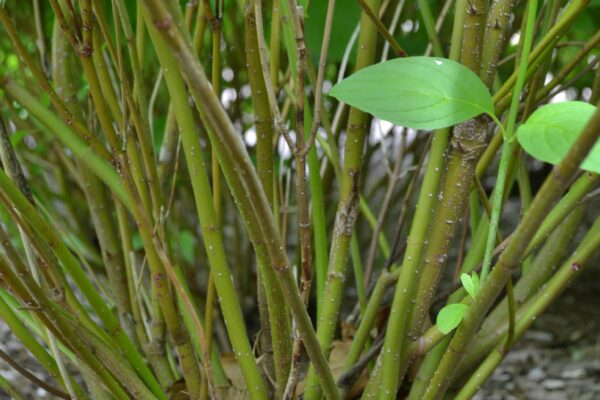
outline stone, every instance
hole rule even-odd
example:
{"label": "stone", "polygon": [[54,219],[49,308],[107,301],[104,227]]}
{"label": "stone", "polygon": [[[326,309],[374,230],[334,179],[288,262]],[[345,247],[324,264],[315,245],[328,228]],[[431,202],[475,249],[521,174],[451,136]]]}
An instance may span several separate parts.
{"label": "stone", "polygon": [[565,387],[565,382],[559,379],[546,379],[543,383],[544,388],[545,388],[549,390],[556,390],[561,389]]}

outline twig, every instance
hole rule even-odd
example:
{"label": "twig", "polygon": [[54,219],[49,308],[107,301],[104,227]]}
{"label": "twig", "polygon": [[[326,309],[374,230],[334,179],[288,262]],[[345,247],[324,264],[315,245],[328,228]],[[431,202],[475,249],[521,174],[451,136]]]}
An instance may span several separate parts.
{"label": "twig", "polygon": [[365,1],[366,0],[357,0],[359,4],[365,13],[371,20],[375,25],[380,34],[381,34],[394,50],[399,57],[405,57],[408,55],[404,49],[400,46],[388,30],[381,21],[374,13]]}
{"label": "twig", "polygon": [[55,387],[51,386],[42,380],[38,378],[22,366],[1,349],[0,350],[0,357],[5,361],[13,368],[26,378],[33,382],[35,384],[41,387],[48,392],[54,395],[64,399],[71,399],[70,395]]}
{"label": "twig", "polygon": [[383,330],[382,332],[368,351],[349,369],[341,375],[338,379],[337,383],[338,387],[343,388],[347,388],[355,383],[356,378],[360,375],[369,362],[370,363],[379,352],[384,342]]}
{"label": "twig", "polygon": [[335,0],[329,0],[325,24],[317,76],[316,86],[314,87],[315,97],[314,116],[313,123],[311,130],[311,134],[302,152],[307,153],[313,145],[316,137],[321,117],[321,109],[323,94],[323,90],[322,90],[328,51],[330,39],[335,6]]}
{"label": "twig", "polygon": [[[389,29],[390,35],[394,33],[397,27],[400,17],[402,11],[406,0],[400,0],[396,6],[390,25],[388,31]],[[386,41],[383,48],[381,60],[382,62],[387,60],[390,47],[390,43]]]}
{"label": "twig", "polygon": [[[312,275],[312,231],[310,221],[306,174],[306,156],[311,145],[305,145],[304,106],[304,81],[306,69],[306,50],[301,16],[294,0],[289,0],[287,5],[290,11],[293,22],[296,42],[296,114],[296,138],[294,155],[296,163],[296,184],[297,220],[300,237],[300,293],[305,306],[307,305],[309,300]],[[293,346],[291,372],[282,398],[286,400],[293,398],[296,390],[303,347],[298,329]],[[331,13],[330,20],[333,14],[332,0],[329,4]],[[321,83],[323,78],[323,71],[320,70]],[[326,47],[329,42],[324,39]],[[315,134],[317,127],[313,124]],[[325,58],[327,49],[325,47]],[[317,97],[321,93],[317,92]],[[310,140],[314,140],[314,135]]]}
{"label": "twig", "polygon": [[254,3],[256,23],[257,37],[261,64],[263,76],[270,105],[272,109],[276,127],[280,134],[282,134],[291,150],[293,153],[296,151],[294,142],[290,136],[288,130],[283,121],[282,115],[277,102],[273,85],[273,79],[271,76],[270,69],[267,63],[268,58],[268,52],[264,37],[264,27],[262,15],[262,8],[261,1],[256,0]]}
{"label": "twig", "polygon": [[[443,7],[438,16],[435,26],[435,31],[438,35],[444,22],[453,4],[454,4],[454,0],[446,0]],[[432,50],[433,50],[433,46],[430,41],[427,47],[425,53],[425,55],[430,55]]]}
{"label": "twig", "polygon": [[386,190],[383,202],[378,216],[377,223],[372,236],[369,248],[365,270],[365,280],[364,284],[366,288],[369,283],[375,261],[378,239],[384,224],[386,215],[396,188],[399,178],[400,172],[404,159],[406,139],[406,135],[404,133],[404,143],[399,146],[399,150],[394,168],[389,179],[389,184]]}
{"label": "twig", "polygon": [[401,249],[406,248],[406,242],[402,245],[400,245],[401,241],[403,228],[410,208],[414,192],[417,186],[416,185],[427,154],[427,150],[430,146],[433,139],[433,135],[430,135],[423,149],[419,160],[416,166],[408,188],[402,201],[400,214],[398,220],[396,233],[390,254],[390,258],[386,262],[384,268],[388,270],[400,256]]}

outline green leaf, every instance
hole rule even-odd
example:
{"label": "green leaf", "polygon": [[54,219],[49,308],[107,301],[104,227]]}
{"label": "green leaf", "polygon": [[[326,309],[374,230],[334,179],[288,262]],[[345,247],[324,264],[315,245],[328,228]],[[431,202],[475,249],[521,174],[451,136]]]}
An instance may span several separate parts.
{"label": "green leaf", "polygon": [[330,95],[354,107],[370,113],[376,117],[403,126],[416,129],[436,129],[451,126],[484,113],[492,115],[494,111],[492,99],[487,88],[476,74],[463,65],[448,59],[421,56],[415,57],[399,58],[362,69],[339,83],[330,91]]}
{"label": "green leaf", "polygon": [[450,304],[441,309],[437,317],[436,324],[438,328],[443,334],[447,334],[457,327],[461,322],[468,307],[467,305],[460,303],[456,303],[454,304]]}
{"label": "green leaf", "polygon": [[[518,128],[517,137],[520,144],[527,153],[540,160],[553,164],[559,163],[567,153],[585,126],[596,110],[594,106],[588,103],[577,101],[549,104],[541,107],[532,114],[525,123]],[[597,143],[582,164],[580,168],[600,174],[600,144]]]}
{"label": "green leaf", "polygon": [[473,298],[475,297],[479,289],[479,279],[476,272],[471,275],[463,273],[460,278],[463,286],[469,295]]}

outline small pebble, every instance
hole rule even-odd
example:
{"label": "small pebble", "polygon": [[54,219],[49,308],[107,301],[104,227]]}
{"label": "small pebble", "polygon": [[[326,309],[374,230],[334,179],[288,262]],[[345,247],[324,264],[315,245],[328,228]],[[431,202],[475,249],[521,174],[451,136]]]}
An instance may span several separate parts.
{"label": "small pebble", "polygon": [[584,368],[574,368],[572,369],[568,369],[564,371],[561,373],[561,377],[565,379],[577,379],[582,378],[586,376],[586,372]]}
{"label": "small pebble", "polygon": [[554,340],[554,336],[551,332],[538,331],[533,330],[531,331],[526,332],[526,337],[531,340],[541,342],[550,343]]}
{"label": "small pebble", "polygon": [[543,369],[539,367],[534,367],[536,368],[531,369],[527,375],[527,379],[538,382],[539,381],[540,381],[546,377],[546,375]]}
{"label": "small pebble", "polygon": [[557,379],[548,379],[543,382],[544,389],[545,388],[549,390],[556,390],[561,389],[565,387],[565,385],[564,381]]}

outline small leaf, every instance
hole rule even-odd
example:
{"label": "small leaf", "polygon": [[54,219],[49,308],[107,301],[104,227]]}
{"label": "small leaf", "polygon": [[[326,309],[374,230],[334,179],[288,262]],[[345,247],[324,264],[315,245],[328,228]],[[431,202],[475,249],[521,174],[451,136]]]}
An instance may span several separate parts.
{"label": "small leaf", "polygon": [[[585,126],[596,110],[594,106],[588,103],[577,101],[549,104],[539,108],[518,128],[517,137],[520,144],[527,153],[540,160],[553,164],[558,164],[568,152]],[[600,174],[600,144],[597,143],[582,164],[580,168]]]}
{"label": "small leaf", "polygon": [[416,129],[436,129],[450,126],[469,119],[483,113],[493,114],[494,110],[492,99],[487,88],[476,74],[460,63],[447,59],[420,56],[414,57],[399,58],[362,69],[339,83],[329,93],[338,99],[373,115],[378,118],[403,126]]}
{"label": "small leaf", "polygon": [[469,295],[474,298],[476,294],[477,291],[475,285],[471,276],[465,273],[463,273],[460,278],[463,286]]}
{"label": "small leaf", "polygon": [[457,327],[461,322],[468,307],[467,305],[460,303],[456,303],[454,304],[450,304],[441,309],[437,317],[436,324],[438,328],[443,334],[447,334]]}
{"label": "small leaf", "polygon": [[474,298],[479,290],[479,279],[477,274],[478,273],[474,272],[470,275],[466,273],[461,274],[460,278],[463,286],[469,295]]}

